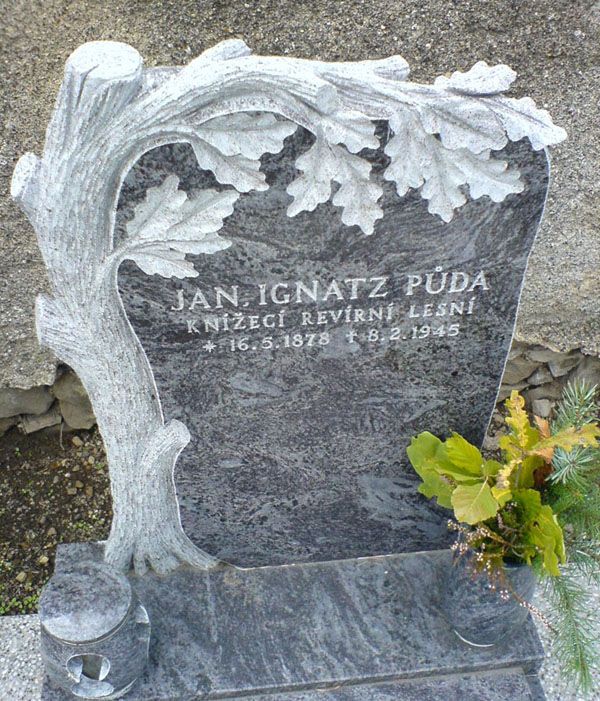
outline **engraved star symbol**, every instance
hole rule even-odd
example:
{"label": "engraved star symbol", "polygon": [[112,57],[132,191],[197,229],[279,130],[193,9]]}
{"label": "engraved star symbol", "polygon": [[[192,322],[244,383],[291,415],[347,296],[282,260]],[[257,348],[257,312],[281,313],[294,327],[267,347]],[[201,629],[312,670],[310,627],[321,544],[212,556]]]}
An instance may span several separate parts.
{"label": "engraved star symbol", "polygon": [[357,332],[353,330],[350,330],[346,335],[347,340],[348,338],[349,343],[354,343],[355,341],[355,337],[357,334]]}
{"label": "engraved star symbol", "polygon": [[210,353],[216,348],[216,346],[212,341],[208,341],[208,342],[204,344],[203,349]]}

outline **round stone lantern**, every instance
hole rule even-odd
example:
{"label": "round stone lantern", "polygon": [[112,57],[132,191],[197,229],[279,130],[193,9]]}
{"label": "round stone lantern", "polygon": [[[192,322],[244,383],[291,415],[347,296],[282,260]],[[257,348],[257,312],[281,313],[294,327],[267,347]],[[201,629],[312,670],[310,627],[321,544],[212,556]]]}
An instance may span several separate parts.
{"label": "round stone lantern", "polygon": [[141,675],[147,662],[150,633],[150,625],[147,612],[135,595],[127,578],[102,562],[85,561],[52,577],[44,589],[40,601],[40,614],[42,656],[47,674],[55,684],[71,693],[75,698],[90,699],[116,699],[124,696]]}

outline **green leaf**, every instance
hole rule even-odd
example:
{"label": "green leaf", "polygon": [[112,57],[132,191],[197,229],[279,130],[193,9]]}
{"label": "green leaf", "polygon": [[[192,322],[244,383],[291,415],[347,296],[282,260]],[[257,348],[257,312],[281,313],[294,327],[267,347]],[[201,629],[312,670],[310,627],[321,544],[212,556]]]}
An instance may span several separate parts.
{"label": "green leaf", "polygon": [[521,466],[518,467],[516,471],[516,486],[519,488],[528,489],[534,486],[534,473],[536,469],[544,465],[545,463],[544,459],[538,456],[533,455],[523,459]]}
{"label": "green leaf", "polygon": [[433,469],[434,466],[432,462],[435,458],[437,449],[442,443],[437,437],[428,432],[423,432],[412,438],[409,446],[407,447],[406,452],[413,467],[418,474],[423,478],[423,472]]}
{"label": "green leaf", "polygon": [[543,567],[550,574],[554,576],[560,576],[559,563],[565,563],[566,557],[562,530],[550,506],[543,505],[530,530],[530,536],[531,540],[538,548],[543,558]]}
{"label": "green leaf", "polygon": [[516,457],[525,452],[535,445],[540,439],[540,432],[530,424],[525,408],[524,398],[514,389],[510,397],[506,400],[505,405],[509,413],[505,420],[506,424],[511,427],[511,432],[507,438],[509,440],[501,439],[500,444],[502,449],[508,452],[511,457]]}
{"label": "green leaf", "polygon": [[411,443],[406,450],[407,454],[412,465],[423,481],[419,488],[419,492],[430,498],[436,497],[439,505],[451,509],[451,497],[453,485],[436,471],[441,461],[437,450],[443,445],[440,440],[429,432],[424,432],[412,438]]}
{"label": "green leaf", "polygon": [[508,488],[503,488],[496,486],[492,486],[491,491],[493,496],[501,507],[505,506],[512,498],[512,491]]}
{"label": "green leaf", "polygon": [[495,516],[500,506],[494,497],[490,488],[486,481],[480,484],[468,485],[458,485],[452,493],[451,501],[457,520],[473,525],[485,521]]}
{"label": "green leaf", "polygon": [[534,489],[521,489],[514,492],[512,500],[516,503],[520,510],[520,516],[519,520],[524,524],[530,523],[537,518],[540,513],[542,506],[540,492]]}
{"label": "green leaf", "polygon": [[436,470],[439,474],[444,475],[457,482],[462,482],[473,483],[474,480],[480,482],[483,478],[481,473],[475,473],[471,470],[458,466],[451,461],[448,455],[447,446],[442,443],[438,448],[436,452],[437,463]]}
{"label": "green leaf", "polygon": [[483,474],[487,477],[491,477],[496,476],[499,472],[504,466],[500,462],[493,460],[486,460],[482,466],[482,470]]}
{"label": "green leaf", "polygon": [[427,475],[417,490],[428,498],[436,498],[439,505],[448,509],[452,508],[451,498],[453,487],[447,483],[439,476]]}
{"label": "green leaf", "polygon": [[570,426],[538,442],[531,448],[530,452],[543,457],[550,461],[552,459],[555,448],[560,448],[569,453],[575,446],[586,446],[593,447],[597,446],[600,428],[594,424],[586,424],[580,429]]}
{"label": "green leaf", "polygon": [[547,443],[553,439],[542,438],[542,433],[529,423],[529,419],[525,410],[525,399],[514,389],[510,396],[505,403],[508,413],[506,423],[510,428],[510,433],[500,438],[499,444],[510,464],[514,465],[515,486],[520,489],[527,489],[534,486],[534,472],[544,464],[544,459],[551,460],[553,448],[548,447]]}
{"label": "green leaf", "polygon": [[498,442],[500,449],[506,453],[510,452],[514,445],[514,440],[511,435],[501,435]]}
{"label": "green leaf", "polygon": [[483,457],[478,449],[457,433],[453,433],[451,437],[447,439],[445,444],[448,457],[454,465],[461,468],[473,476],[480,476],[482,472]]}

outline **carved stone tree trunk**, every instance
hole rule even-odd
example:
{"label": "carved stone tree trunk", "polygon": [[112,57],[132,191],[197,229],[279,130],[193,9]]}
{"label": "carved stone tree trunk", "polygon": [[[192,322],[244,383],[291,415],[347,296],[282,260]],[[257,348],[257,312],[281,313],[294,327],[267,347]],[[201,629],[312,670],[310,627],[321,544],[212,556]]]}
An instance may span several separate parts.
{"label": "carved stone tree trunk", "polygon": [[115,119],[140,89],[142,80],[142,60],[135,50],[128,47],[95,45],[77,50],[69,60],[55,115],[48,129],[46,150],[42,162],[28,155],[21,163],[12,188],[35,226],[50,278],[53,298],[42,296],[37,301],[36,315],[38,338],[76,371],[88,391],[105,444],[110,468],[114,516],[106,553],[107,559],[119,568],[127,568],[133,560],[137,571],[145,569],[147,559],[158,572],[173,568],[179,559],[201,566],[211,565],[213,558],[194,547],[181,530],[172,474],[176,457],[189,440],[187,428],[176,420],[165,426],[148,360],[125,314],[116,283],[119,259],[111,256],[114,209],[128,155],[121,138],[106,131],[106,121]]}
{"label": "carved stone tree trunk", "polygon": [[[252,57],[243,42],[229,40],[208,51],[176,73],[142,72],[142,59],[132,47],[114,42],[94,42],[82,46],[69,57],[53,117],[48,128],[43,159],[28,153],[20,159],[14,172],[12,192],[35,228],[51,282],[52,296],[39,296],[36,309],[38,338],[76,371],[88,391],[106,447],[110,473],[114,516],[105,556],[117,568],[167,572],[182,562],[205,568],[214,564],[216,559],[195,547],[182,531],[173,479],[175,460],[190,438],[185,425],[175,420],[165,424],[153,375],[145,354],[127,318],[117,288],[118,267],[125,258],[133,259],[148,274],[182,277],[198,275],[184,254],[215,253],[230,244],[216,235],[240,193],[267,187],[259,160],[262,153],[279,151],[298,123],[316,135],[315,145],[296,162],[302,173],[287,190],[295,198],[287,214],[310,211],[330,197],[332,179],[341,185],[332,200],[342,208],[342,220],[370,234],[382,211],[377,202],[383,190],[370,180],[370,165],[357,155],[365,147],[378,148],[372,119],[389,119],[395,133],[386,150],[391,162],[385,177],[395,182],[399,194],[425,183],[422,193],[429,202],[429,210],[448,221],[465,200],[460,187],[470,185],[472,196],[488,195],[497,201],[523,188],[517,173],[489,155],[510,139],[529,137],[535,149],[562,140],[564,132],[530,102],[512,100],[500,95],[516,77],[508,67],[479,64],[468,73],[440,79],[432,86],[407,84],[407,64],[401,57],[350,64],[328,64],[292,59]],[[181,141],[192,143],[200,166],[212,170],[219,181],[234,188],[223,191],[206,191],[192,201],[178,189],[174,175],[148,193],[146,202],[139,206],[124,242],[114,247],[113,232],[118,193],[127,171],[144,152],[159,145]]]}

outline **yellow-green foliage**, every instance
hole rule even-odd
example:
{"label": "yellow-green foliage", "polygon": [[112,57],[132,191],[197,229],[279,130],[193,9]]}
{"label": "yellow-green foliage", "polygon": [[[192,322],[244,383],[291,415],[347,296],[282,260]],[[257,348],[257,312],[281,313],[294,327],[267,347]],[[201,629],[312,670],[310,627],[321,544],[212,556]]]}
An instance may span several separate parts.
{"label": "yellow-green foliage", "polygon": [[457,521],[473,526],[481,526],[479,543],[488,558],[498,563],[510,559],[533,564],[538,562],[549,575],[560,575],[559,564],[566,561],[562,529],[550,505],[543,503],[541,490],[545,487],[545,472],[557,448],[568,452],[577,446],[596,446],[600,431],[596,425],[590,424],[577,428],[569,426],[552,435],[548,423],[539,419],[532,426],[524,409],[524,399],[514,391],[506,403],[508,414],[506,421],[509,430],[500,440],[503,462],[485,459],[478,448],[456,433],[443,442],[430,433],[424,432],[413,438],[407,452],[412,465],[423,481],[418,490],[429,498],[435,498],[440,505],[453,510]]}

